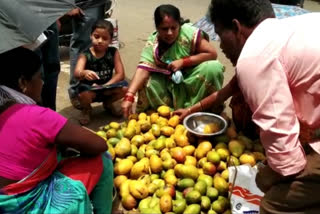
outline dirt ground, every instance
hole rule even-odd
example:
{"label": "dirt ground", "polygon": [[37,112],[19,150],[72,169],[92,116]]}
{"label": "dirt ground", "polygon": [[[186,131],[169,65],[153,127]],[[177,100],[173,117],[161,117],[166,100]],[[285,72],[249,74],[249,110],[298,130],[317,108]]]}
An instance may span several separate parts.
{"label": "dirt ground", "polygon": [[[127,79],[129,80],[133,77],[140,55],[142,49],[149,34],[154,31],[153,14],[154,9],[159,5],[168,3],[177,6],[180,10],[182,17],[190,19],[194,23],[204,16],[207,10],[210,0],[126,0],[118,0],[111,18],[118,19],[119,31],[119,38],[121,45],[120,52],[125,69]],[[80,111],[73,108],[70,103],[67,92],[69,79],[69,67],[68,48],[64,47],[61,47],[61,72],[59,78],[57,93],[57,111],[74,122],[78,123],[77,119],[80,113]],[[93,130],[98,130],[99,127],[108,123],[111,121],[122,121],[122,118],[113,117],[102,108],[101,104],[95,104],[93,107],[92,122],[87,126]],[[234,68],[221,51],[219,47],[219,42],[211,41],[212,45],[218,50],[218,58],[226,67],[224,84],[228,83],[234,73]],[[320,12],[320,5],[319,1],[309,0],[305,0],[304,8],[313,12]],[[230,110],[228,108],[226,113],[230,114]]]}

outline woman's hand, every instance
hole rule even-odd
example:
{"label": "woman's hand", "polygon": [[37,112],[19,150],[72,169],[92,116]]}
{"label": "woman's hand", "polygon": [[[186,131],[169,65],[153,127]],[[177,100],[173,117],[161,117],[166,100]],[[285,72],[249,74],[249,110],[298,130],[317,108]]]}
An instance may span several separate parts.
{"label": "woman's hand", "polygon": [[82,72],[85,72],[84,78],[87,80],[91,81],[100,79],[98,75],[93,71],[89,70],[85,70]]}
{"label": "woman's hand", "polygon": [[127,118],[132,114],[132,105],[133,103],[129,101],[124,100],[121,105],[124,117]]}
{"label": "woman's hand", "polygon": [[174,61],[173,61],[168,65],[168,69],[174,72],[175,72],[182,69],[183,67],[183,59],[179,59]]}
{"label": "woman's hand", "polygon": [[181,122],[186,116],[187,116],[191,113],[190,112],[188,109],[179,109],[173,112],[174,115],[178,115]]}

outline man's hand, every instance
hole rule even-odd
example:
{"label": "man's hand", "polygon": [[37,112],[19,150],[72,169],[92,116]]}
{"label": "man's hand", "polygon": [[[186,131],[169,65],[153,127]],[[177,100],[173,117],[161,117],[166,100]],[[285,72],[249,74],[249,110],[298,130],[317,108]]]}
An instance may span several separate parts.
{"label": "man's hand", "polygon": [[85,14],[82,9],[81,9],[77,7],[78,8],[73,9],[66,14],[67,15],[73,17],[79,17],[77,18],[84,16]]}

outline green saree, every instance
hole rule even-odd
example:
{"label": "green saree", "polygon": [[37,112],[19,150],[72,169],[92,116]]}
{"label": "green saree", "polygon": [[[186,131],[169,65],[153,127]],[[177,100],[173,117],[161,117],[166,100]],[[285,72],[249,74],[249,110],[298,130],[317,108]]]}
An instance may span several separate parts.
{"label": "green saree", "polygon": [[190,107],[215,91],[221,89],[224,77],[223,75],[224,67],[221,63],[216,60],[205,61],[196,66],[185,69],[182,70],[184,80],[179,84],[174,83],[169,77],[171,73],[167,68],[167,61],[172,61],[195,54],[196,48],[201,39],[204,37],[208,39],[206,34],[190,24],[184,24],[181,27],[177,40],[162,56],[158,56],[158,47],[157,32],[153,33],[149,38],[142,52],[138,67],[151,72],[149,79],[145,86],[139,91],[139,95],[137,107],[137,112],[145,111],[148,109],[155,109],[161,105],[168,105],[174,109]]}

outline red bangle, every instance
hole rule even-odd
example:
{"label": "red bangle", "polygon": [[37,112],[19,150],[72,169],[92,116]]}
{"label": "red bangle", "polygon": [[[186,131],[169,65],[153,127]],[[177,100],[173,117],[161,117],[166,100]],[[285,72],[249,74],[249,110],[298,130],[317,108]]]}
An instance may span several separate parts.
{"label": "red bangle", "polygon": [[134,101],[134,96],[129,94],[126,94],[124,98],[124,101],[128,101],[133,103]]}
{"label": "red bangle", "polygon": [[190,57],[184,57],[183,60],[183,67],[188,67],[192,65],[192,61],[191,61]]}

